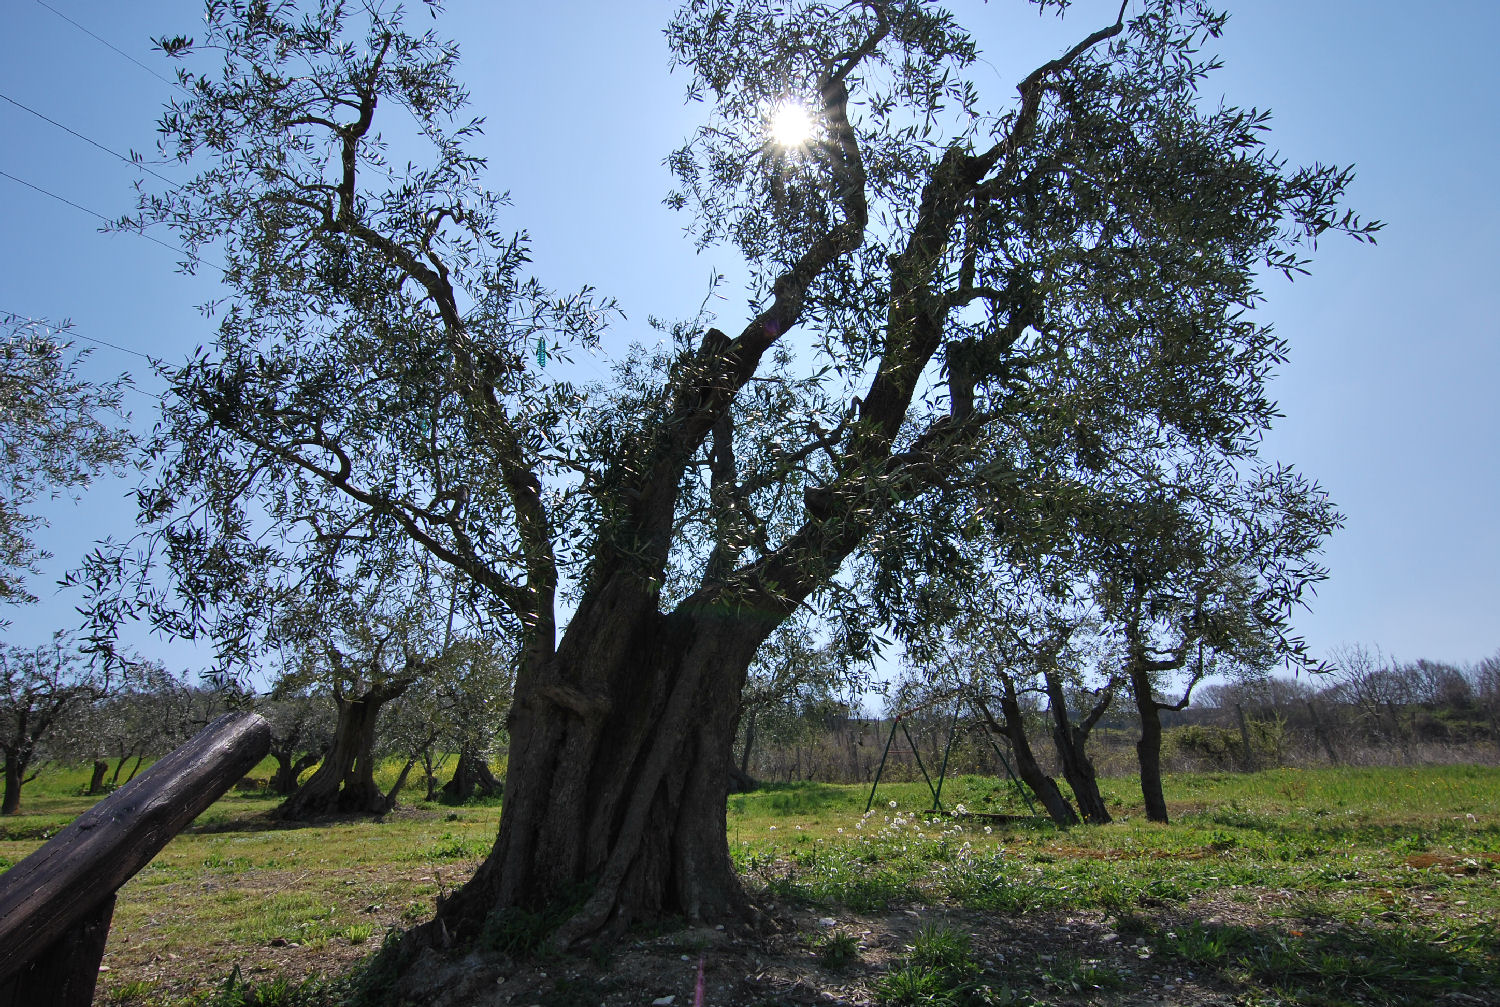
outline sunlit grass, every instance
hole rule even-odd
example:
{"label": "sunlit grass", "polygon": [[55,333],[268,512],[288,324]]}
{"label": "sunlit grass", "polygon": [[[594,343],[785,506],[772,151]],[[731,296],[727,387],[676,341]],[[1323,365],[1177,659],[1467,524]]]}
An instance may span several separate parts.
{"label": "sunlit grass", "polygon": [[[1165,783],[1174,823],[1165,827],[1144,821],[1133,779],[1102,781],[1116,823],[1063,831],[1036,817],[1008,783],[976,776],[944,781],[943,807],[965,815],[934,814],[926,783],[881,784],[868,814],[869,787],[808,784],[775,786],[729,798],[727,821],[731,851],[750,888],[766,904],[795,903],[833,914],[942,907],[974,911],[993,921],[1085,913],[1135,939],[1160,960],[1174,960],[1261,999],[1292,1003],[1421,1003],[1468,983],[1500,985],[1500,771],[1475,766],[1172,775]],[[345,967],[378,946],[386,934],[430,917],[437,895],[461,885],[493,843],[499,808],[423,805],[413,787],[405,811],[383,821],[339,820],[286,828],[268,819],[277,799],[254,789],[231,791],[121,890],[101,988],[171,1007],[212,995],[235,966],[249,983]],[[890,982],[870,974],[870,996],[895,1004],[930,995],[943,1002],[1030,1002],[1109,991],[1121,981],[1111,965],[1068,951],[1002,975],[935,966],[914,951],[892,967]],[[86,774],[46,773],[28,788],[24,814],[0,821],[0,858],[17,861],[93,801],[81,795]],[[842,947],[833,957],[857,972],[865,967]],[[1244,922],[1212,922],[1227,911],[1240,911]]]}

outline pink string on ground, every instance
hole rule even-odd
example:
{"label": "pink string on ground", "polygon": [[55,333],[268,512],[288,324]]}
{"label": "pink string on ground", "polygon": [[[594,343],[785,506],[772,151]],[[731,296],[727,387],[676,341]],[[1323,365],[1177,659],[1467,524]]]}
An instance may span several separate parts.
{"label": "pink string on ground", "polygon": [[700,959],[698,966],[695,992],[694,1007],[703,1007],[705,996],[704,955],[700,953]]}

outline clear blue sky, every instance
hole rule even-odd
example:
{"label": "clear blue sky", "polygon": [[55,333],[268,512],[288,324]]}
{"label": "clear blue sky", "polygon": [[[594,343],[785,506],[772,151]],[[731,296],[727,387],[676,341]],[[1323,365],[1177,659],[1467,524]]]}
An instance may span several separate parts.
{"label": "clear blue sky", "polygon": [[[1491,50],[1500,30],[1500,2],[1440,0],[1418,6],[1395,0],[1220,0],[1234,15],[1219,49],[1227,65],[1209,84],[1232,102],[1275,110],[1273,143],[1292,160],[1357,164],[1350,205],[1388,223],[1377,248],[1325,241],[1310,276],[1293,284],[1268,276],[1265,318],[1290,340],[1293,355],[1274,387],[1286,415],[1267,441],[1266,452],[1320,479],[1349,518],[1325,556],[1334,573],[1296,625],[1319,653],[1345,642],[1378,646],[1399,657],[1474,661],[1500,649],[1500,393],[1500,284],[1497,267],[1500,63]],[[560,288],[589,283],[618,298],[628,313],[605,347],[652,339],[645,317],[689,317],[702,299],[711,268],[734,274],[737,262],[728,250],[697,255],[661,198],[670,186],[661,158],[691,130],[702,110],[682,102],[683,79],[668,76],[661,28],[673,10],[669,3],[506,4],[453,0],[438,29],[461,41],[476,112],[486,116],[492,187],[513,194],[515,226],[531,230],[538,274]],[[173,273],[174,254],[135,236],[96,234],[97,219],[0,177],[0,310],[75,321],[78,333],[172,360],[214,335],[193,307],[216,292],[211,268],[192,279]],[[155,117],[171,88],[34,0],[6,0],[0,12],[0,92],[115,150],[153,150]],[[5,101],[0,101],[0,169],[109,216],[130,209],[132,168]],[[1112,18],[1117,0],[1076,0],[1065,23],[1039,18],[1018,0],[953,5],[978,32],[988,62],[979,78],[998,98],[1040,61]],[[55,506],[46,543],[58,557],[32,585],[44,604],[12,613],[11,642],[35,642],[72,621],[74,598],[52,594],[52,580],[104,533],[128,533],[133,509],[123,484],[105,483],[78,506]],[[147,36],[194,33],[201,12],[194,0],[46,0],[52,7],[161,74],[171,72]],[[134,371],[144,392],[156,389],[142,360],[101,346],[92,361],[95,374]],[[154,400],[130,396],[139,423],[149,426]],[[720,302],[726,323],[739,318],[739,300]]]}

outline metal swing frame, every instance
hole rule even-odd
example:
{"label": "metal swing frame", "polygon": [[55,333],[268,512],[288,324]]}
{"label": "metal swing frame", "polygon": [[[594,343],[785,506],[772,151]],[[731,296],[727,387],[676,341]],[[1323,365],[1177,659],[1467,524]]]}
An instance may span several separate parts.
{"label": "metal swing frame", "polygon": [[[951,749],[956,738],[959,715],[966,702],[970,705],[972,713],[973,699],[968,689],[961,688],[940,695],[895,714],[883,753],[873,781],[865,812],[870,813],[898,728],[904,734],[917,764],[934,800],[927,813],[946,812],[941,800]],[[904,722],[906,718],[944,700],[957,696],[960,701],[955,704],[936,784],[925,767],[919,749]],[[1004,767],[1006,776],[1033,816],[1037,813],[1030,793],[1014,771],[1009,759],[993,739],[986,733],[986,739]]]}

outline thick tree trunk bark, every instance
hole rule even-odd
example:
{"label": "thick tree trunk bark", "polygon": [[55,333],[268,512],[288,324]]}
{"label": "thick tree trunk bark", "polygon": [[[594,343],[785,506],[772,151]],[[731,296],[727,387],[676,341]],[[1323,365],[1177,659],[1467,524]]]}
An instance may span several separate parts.
{"label": "thick tree trunk bark", "polygon": [[385,812],[385,797],[373,779],[375,730],[380,708],[403,693],[410,682],[400,680],[370,689],[355,699],[337,698],[338,718],[333,742],[317,771],[277,808],[275,816],[284,820],[303,820],[331,813],[380,815]]}
{"label": "thick tree trunk bark", "polygon": [[1052,735],[1064,777],[1072,790],[1083,820],[1090,824],[1106,824],[1112,821],[1099,789],[1094,766],[1086,751],[1086,744],[1092,725],[1112,701],[1112,686],[1086,721],[1088,726],[1073,723],[1067,708],[1062,679],[1054,670],[1043,672],[1049,698],[1049,706],[1054,724]]}
{"label": "thick tree trunk bark", "polygon": [[488,915],[515,907],[533,910],[570,902],[579,907],[552,937],[556,947],[616,936],[635,919],[671,915],[696,923],[746,921],[753,914],[729,858],[725,817],[728,778],[742,686],[754,651],[785,614],[720,604],[661,615],[651,585],[619,575],[582,603],[555,655],[535,646],[525,656],[508,725],[512,741],[499,834],[491,854],[468,884],[440,904],[437,918],[410,935],[418,944],[463,944],[476,936]]}
{"label": "thick tree trunk bark", "polygon": [[1001,679],[1002,686],[1001,703],[1003,722],[998,724],[981,702],[980,709],[991,728],[1009,739],[1016,762],[1016,772],[1042,803],[1055,823],[1064,828],[1079,824],[1078,816],[1062,794],[1055,781],[1042,770],[1029,744],[1017,697],[1012,682],[1002,674]]}
{"label": "thick tree trunk bark", "polygon": [[1149,673],[1136,665],[1131,670],[1132,687],[1141,721],[1141,736],[1137,743],[1137,748],[1142,794],[1148,820],[1161,823],[1169,822],[1163,791],[1160,761],[1161,755],[1162,731],[1159,705],[1154,698]]}

